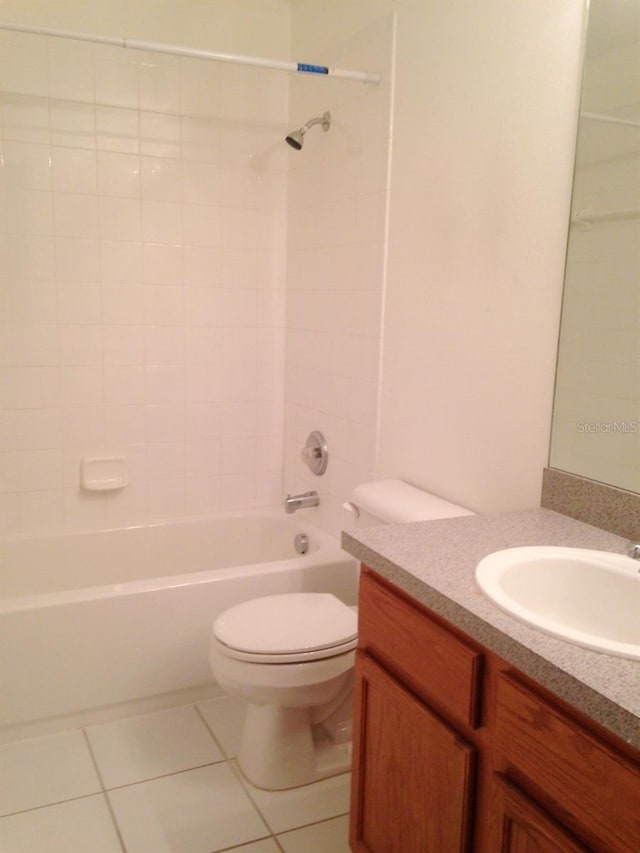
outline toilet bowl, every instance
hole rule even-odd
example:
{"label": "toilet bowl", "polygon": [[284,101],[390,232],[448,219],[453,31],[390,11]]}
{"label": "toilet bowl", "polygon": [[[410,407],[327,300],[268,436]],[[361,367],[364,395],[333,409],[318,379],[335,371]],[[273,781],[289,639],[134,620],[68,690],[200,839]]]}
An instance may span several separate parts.
{"label": "toilet bowl", "polygon": [[351,756],[350,737],[351,700],[357,631],[356,611],[329,593],[290,593],[253,599],[224,611],[214,622],[210,653],[211,668],[220,686],[248,702],[237,760],[243,774],[256,786],[273,790],[299,786],[349,770]]}
{"label": "toilet bowl", "polygon": [[[273,790],[296,787],[349,770],[351,761],[351,714],[357,628],[356,611],[328,592],[280,594],[253,599],[226,610],[214,622],[209,659],[214,676],[222,688],[247,700],[247,709],[237,759],[244,776],[257,787]],[[345,508],[358,519],[355,526],[450,517],[473,513],[395,479],[360,485]]]}

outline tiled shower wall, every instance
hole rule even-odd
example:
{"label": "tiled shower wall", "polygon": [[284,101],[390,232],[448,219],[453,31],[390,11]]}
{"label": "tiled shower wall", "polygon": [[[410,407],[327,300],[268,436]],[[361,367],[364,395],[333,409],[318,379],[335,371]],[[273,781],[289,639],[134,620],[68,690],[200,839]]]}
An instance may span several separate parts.
{"label": "tiled shower wall", "polygon": [[[5,533],[55,527],[90,526],[273,503],[281,498],[286,168],[283,138],[288,110],[288,78],[279,73],[27,35],[2,33],[0,50],[2,146],[0,227],[2,244],[0,299],[0,526]],[[254,44],[242,44],[242,31],[261,25],[271,50],[286,55],[289,42],[288,10],[276,0],[264,5],[251,27],[234,18],[248,10],[226,9],[227,43],[208,39],[215,49],[256,53]],[[132,480],[126,489],[107,493],[82,491],[78,480],[82,457],[123,454]],[[189,3],[160,4],[166,15],[150,37],[172,41]],[[109,28],[102,18],[69,29]],[[126,4],[133,22],[144,4]],[[37,19],[33,22],[54,27],[57,22]]]}
{"label": "tiled shower wall", "polygon": [[[379,87],[338,80],[319,81],[296,77],[291,84],[291,122],[294,127],[330,109],[333,123],[327,135],[315,128],[306,137],[303,151],[289,154],[287,335],[285,381],[285,486],[287,491],[318,490],[321,503],[313,519],[336,535],[353,521],[342,508],[356,484],[375,478],[378,425],[379,368],[384,284],[394,17],[382,4],[348,3],[319,4],[305,0],[292,8],[293,55],[321,57],[335,67],[377,71],[383,76]],[[320,428],[327,440],[330,455],[327,473],[319,479],[308,471],[299,457],[308,432]]]}

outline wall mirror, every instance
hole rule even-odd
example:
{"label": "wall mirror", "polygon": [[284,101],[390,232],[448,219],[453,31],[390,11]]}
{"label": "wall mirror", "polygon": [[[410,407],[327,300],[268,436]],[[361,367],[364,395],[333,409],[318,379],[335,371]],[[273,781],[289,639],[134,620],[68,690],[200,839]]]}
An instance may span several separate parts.
{"label": "wall mirror", "polygon": [[590,0],[564,290],[550,456],[550,466],[640,494],[640,0]]}

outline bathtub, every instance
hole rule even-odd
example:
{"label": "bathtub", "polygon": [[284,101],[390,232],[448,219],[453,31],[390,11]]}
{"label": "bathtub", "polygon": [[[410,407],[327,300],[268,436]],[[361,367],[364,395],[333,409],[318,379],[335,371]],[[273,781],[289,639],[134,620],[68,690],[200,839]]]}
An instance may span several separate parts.
{"label": "bathtub", "polygon": [[[0,690],[0,726],[29,723],[182,690],[213,682],[207,658],[212,623],[217,614],[234,604],[253,597],[290,591],[330,591],[349,604],[356,604],[358,564],[329,537],[300,517],[288,517],[280,510],[221,515],[94,532],[65,533],[35,538],[12,537],[0,543]],[[305,555],[296,555],[293,539],[298,532],[307,532],[310,547]]]}

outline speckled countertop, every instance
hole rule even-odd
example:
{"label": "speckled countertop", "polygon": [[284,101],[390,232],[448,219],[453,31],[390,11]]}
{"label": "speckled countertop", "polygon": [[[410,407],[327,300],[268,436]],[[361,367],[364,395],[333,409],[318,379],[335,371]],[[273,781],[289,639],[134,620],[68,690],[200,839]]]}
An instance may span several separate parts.
{"label": "speckled countertop", "polygon": [[529,545],[559,545],[624,553],[627,542],[622,538],[547,509],[536,510],[464,517],[398,525],[385,525],[344,532],[341,538],[343,548],[389,581],[620,738],[640,749],[640,662],[595,652],[555,638],[516,620],[500,609],[481,593],[474,582],[476,564],[491,552],[505,548]]}

